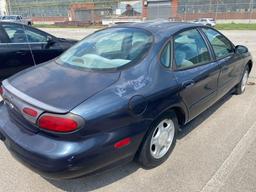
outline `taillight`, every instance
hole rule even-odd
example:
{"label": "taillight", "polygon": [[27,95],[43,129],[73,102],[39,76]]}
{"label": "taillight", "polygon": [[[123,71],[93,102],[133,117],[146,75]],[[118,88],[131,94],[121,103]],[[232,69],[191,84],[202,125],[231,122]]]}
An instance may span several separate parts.
{"label": "taillight", "polygon": [[37,117],[38,113],[37,111],[31,108],[25,107],[23,110],[23,112],[27,115],[31,116],[32,117]]}
{"label": "taillight", "polygon": [[76,130],[82,126],[83,122],[82,118],[78,117],[80,116],[72,115],[59,115],[49,114],[45,114],[41,116],[38,121],[38,125],[40,128],[45,129],[49,131],[66,133],[67,132],[72,132]]}

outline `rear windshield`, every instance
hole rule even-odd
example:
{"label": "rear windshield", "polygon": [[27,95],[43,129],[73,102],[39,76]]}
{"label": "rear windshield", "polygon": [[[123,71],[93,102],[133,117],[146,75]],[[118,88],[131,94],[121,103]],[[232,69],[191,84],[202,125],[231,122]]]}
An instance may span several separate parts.
{"label": "rear windshield", "polygon": [[93,34],[84,39],[61,55],[57,61],[60,64],[65,64],[70,66],[96,70],[105,69],[116,69],[123,66],[127,65],[130,63],[135,62],[143,58],[147,53],[152,45],[153,39],[152,35],[148,32],[140,29],[128,28],[111,28],[104,30],[100,31]]}

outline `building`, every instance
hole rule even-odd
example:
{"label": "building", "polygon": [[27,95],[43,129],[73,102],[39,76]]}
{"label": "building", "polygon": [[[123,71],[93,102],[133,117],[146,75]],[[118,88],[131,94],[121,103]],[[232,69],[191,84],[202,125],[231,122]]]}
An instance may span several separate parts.
{"label": "building", "polygon": [[0,15],[2,16],[3,15],[7,15],[7,11],[8,13],[7,8],[6,0],[0,0]]}
{"label": "building", "polygon": [[192,20],[201,17],[212,17],[218,19],[256,19],[256,0],[8,0],[10,14],[15,14],[22,15],[26,17],[31,17],[35,20],[50,21],[93,21],[111,17],[113,18],[120,17],[136,17],[136,19],[156,19],[161,18],[168,19],[173,18],[183,20]]}
{"label": "building", "polygon": [[24,17],[31,17],[33,20],[33,22],[40,22],[47,23],[62,22],[70,20],[79,20],[77,21],[84,20],[84,21],[91,20],[100,19],[100,16],[96,15],[104,15],[116,8],[118,0],[8,0],[10,3],[10,14],[14,14],[21,15]]}
{"label": "building", "polygon": [[63,17],[67,17],[69,8],[74,4],[79,4],[94,3],[97,8],[106,8],[106,7],[110,8],[116,5],[118,1],[119,0],[8,0],[10,1],[11,9],[12,14],[20,14],[24,16],[31,17],[51,17],[49,16],[56,17],[56,16]]}
{"label": "building", "polygon": [[163,18],[167,19],[168,18],[178,18],[181,20],[192,20],[196,19],[200,17],[211,17],[217,19],[256,19],[256,0],[143,0],[143,16],[149,19]]}
{"label": "building", "polygon": [[126,1],[118,0],[8,0],[10,3],[10,9],[11,14],[21,15],[24,17],[32,17],[34,22],[40,22],[71,21],[87,21],[94,22],[96,19],[97,21],[105,17],[110,17],[114,15],[118,15],[117,10],[119,10],[121,16],[126,11],[126,5],[130,4],[132,12],[127,12],[132,14],[128,16],[134,15],[135,13],[137,17],[141,15],[142,5],[142,0],[124,0]]}
{"label": "building", "polygon": [[160,18],[167,19],[173,17],[175,17],[177,13],[179,0],[143,0],[143,17],[147,18],[148,19],[155,19]]}

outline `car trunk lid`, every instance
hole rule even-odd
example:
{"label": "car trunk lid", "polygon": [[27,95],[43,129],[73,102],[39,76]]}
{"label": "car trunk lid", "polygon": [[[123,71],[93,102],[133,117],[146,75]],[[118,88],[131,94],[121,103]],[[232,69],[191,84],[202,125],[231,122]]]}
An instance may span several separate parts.
{"label": "car trunk lid", "polygon": [[67,113],[81,103],[90,97],[105,89],[118,80],[119,76],[119,72],[103,72],[87,71],[68,67],[64,66],[52,62],[40,66],[35,69],[30,69],[22,72],[12,77],[2,84],[13,94],[18,97],[22,100],[32,105],[45,111],[59,113]]}

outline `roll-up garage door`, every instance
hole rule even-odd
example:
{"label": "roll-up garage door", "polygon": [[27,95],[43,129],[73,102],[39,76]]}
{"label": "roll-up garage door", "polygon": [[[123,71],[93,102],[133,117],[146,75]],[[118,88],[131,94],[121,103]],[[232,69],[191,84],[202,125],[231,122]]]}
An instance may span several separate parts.
{"label": "roll-up garage door", "polygon": [[76,10],[75,13],[75,17],[77,21],[81,21],[88,22],[92,20],[92,15],[91,10]]}
{"label": "roll-up garage door", "polygon": [[148,19],[160,19],[158,18],[169,19],[171,16],[171,1],[164,1],[150,0],[152,1],[148,1]]}

